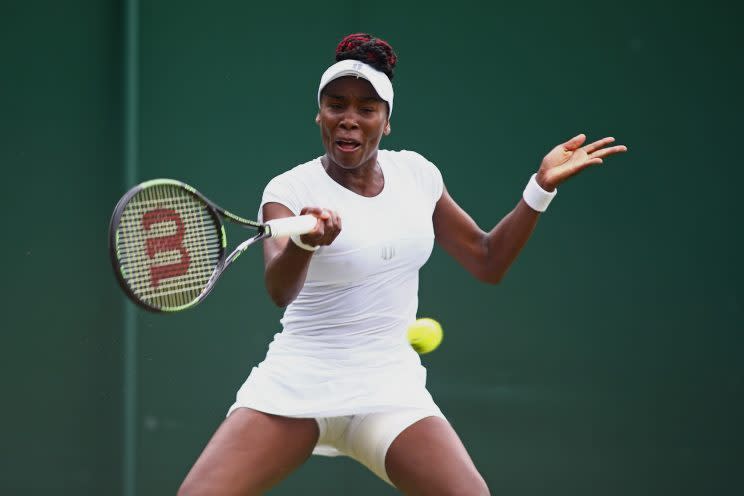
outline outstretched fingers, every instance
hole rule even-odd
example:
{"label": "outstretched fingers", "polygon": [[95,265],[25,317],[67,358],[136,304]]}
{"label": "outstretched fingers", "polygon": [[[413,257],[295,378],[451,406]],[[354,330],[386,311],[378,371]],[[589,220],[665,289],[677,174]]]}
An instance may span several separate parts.
{"label": "outstretched fingers", "polygon": [[612,137],[606,137],[582,146],[586,139],[586,135],[580,134],[553,149],[543,158],[538,172],[543,184],[552,187],[556,187],[568,179],[590,166],[603,164],[605,158],[609,156],[627,151],[627,147],[623,145],[608,146],[616,140]]}
{"label": "outstretched fingers", "polygon": [[562,146],[565,151],[574,151],[578,149],[586,140],[586,136],[582,133],[572,138],[563,144]]}
{"label": "outstretched fingers", "polygon": [[607,148],[602,148],[598,150],[592,152],[588,152],[591,159],[592,158],[602,158],[613,155],[618,153],[622,153],[627,151],[627,147],[623,145],[620,145]]}
{"label": "outstretched fingers", "polygon": [[588,154],[591,154],[596,151],[615,141],[615,137],[606,137],[601,139],[587,145],[583,147],[584,151]]}
{"label": "outstretched fingers", "polygon": [[591,158],[586,161],[580,166],[582,169],[593,165],[599,165],[603,163],[603,162],[602,158]]}

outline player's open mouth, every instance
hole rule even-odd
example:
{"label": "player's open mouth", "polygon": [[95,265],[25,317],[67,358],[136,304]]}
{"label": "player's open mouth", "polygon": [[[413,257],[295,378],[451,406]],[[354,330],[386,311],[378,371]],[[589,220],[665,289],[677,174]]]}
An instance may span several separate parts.
{"label": "player's open mouth", "polygon": [[344,152],[352,152],[356,150],[361,146],[359,142],[352,140],[341,139],[334,141],[339,149]]}

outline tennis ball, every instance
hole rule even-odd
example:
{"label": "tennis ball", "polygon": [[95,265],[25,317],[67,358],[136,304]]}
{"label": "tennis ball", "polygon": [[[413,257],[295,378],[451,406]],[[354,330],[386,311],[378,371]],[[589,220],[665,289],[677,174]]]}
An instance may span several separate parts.
{"label": "tennis ball", "polygon": [[441,325],[435,320],[430,318],[420,318],[411,324],[408,329],[407,335],[410,345],[420,354],[425,354],[430,352],[437,348],[443,339],[443,333]]}

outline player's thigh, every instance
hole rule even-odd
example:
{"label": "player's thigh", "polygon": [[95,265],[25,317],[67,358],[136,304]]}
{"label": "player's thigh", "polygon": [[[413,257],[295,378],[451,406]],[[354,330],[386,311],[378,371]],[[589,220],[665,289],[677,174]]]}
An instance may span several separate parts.
{"label": "player's thigh", "polygon": [[246,408],[238,408],[220,426],[212,437],[183,482],[179,491],[179,496],[213,495],[247,495],[260,494],[278,482],[300,465],[310,456],[318,438],[318,427],[315,419],[295,419],[271,415]]}
{"label": "player's thigh", "polygon": [[398,489],[408,495],[439,495],[482,496],[490,494],[486,483],[477,470],[465,448],[452,427],[446,420],[438,417],[427,417],[406,428],[392,443],[386,454],[385,465],[388,476]]}

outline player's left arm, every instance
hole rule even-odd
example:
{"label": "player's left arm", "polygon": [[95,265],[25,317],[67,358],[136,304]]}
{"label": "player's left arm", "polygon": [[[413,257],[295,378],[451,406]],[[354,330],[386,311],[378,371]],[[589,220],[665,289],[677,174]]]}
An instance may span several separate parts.
{"label": "player's left arm", "polygon": [[442,247],[447,252],[475,277],[485,283],[498,284],[529,238],[538,220],[539,212],[533,210],[522,200],[489,232],[484,232],[476,223],[454,200],[445,188],[434,210],[433,221],[436,240]]}
{"label": "player's left arm", "polygon": [[[538,220],[539,212],[534,210],[521,199],[513,210],[506,215],[495,227],[488,232],[481,230],[472,218],[454,201],[445,188],[435,207],[433,218],[435,236],[439,244],[468,271],[481,281],[495,284],[500,282],[528,240]],[[541,188],[547,191],[553,191],[558,185],[590,166],[601,164],[605,157],[628,150],[624,145],[606,147],[614,141],[610,136],[581,147],[586,139],[585,135],[581,134],[568,141],[555,147],[545,156],[537,173],[536,179]]]}

